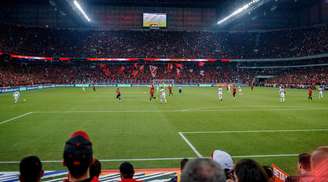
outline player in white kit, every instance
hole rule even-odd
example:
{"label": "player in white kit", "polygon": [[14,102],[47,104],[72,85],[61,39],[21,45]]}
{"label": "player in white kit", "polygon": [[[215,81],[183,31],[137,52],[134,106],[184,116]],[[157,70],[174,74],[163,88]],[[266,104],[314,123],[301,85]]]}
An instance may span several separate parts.
{"label": "player in white kit", "polygon": [[15,91],[13,94],[14,100],[15,105],[19,100],[20,96],[20,92],[19,91]]}
{"label": "player in white kit", "polygon": [[324,87],[322,84],[319,88],[319,99],[323,98]]}
{"label": "player in white kit", "polygon": [[164,87],[161,87],[160,90],[160,102],[163,103],[167,103],[165,90]]}
{"label": "player in white kit", "polygon": [[217,91],[218,97],[220,101],[223,101],[223,90],[220,86]]}
{"label": "player in white kit", "polygon": [[285,98],[286,94],[285,88],[282,86],[280,86],[279,90],[280,98],[280,102],[285,102]]}

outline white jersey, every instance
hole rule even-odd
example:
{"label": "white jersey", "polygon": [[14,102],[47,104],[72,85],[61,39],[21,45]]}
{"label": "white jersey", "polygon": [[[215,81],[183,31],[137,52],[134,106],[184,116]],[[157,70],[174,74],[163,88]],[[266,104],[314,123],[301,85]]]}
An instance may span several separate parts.
{"label": "white jersey", "polygon": [[20,92],[19,91],[15,91],[13,95],[15,98],[21,97],[20,96]]}
{"label": "white jersey", "polygon": [[160,96],[164,96],[165,98],[166,92],[165,94],[165,89],[163,88],[161,89],[160,90]]}
{"label": "white jersey", "polygon": [[319,92],[323,92],[324,90],[324,88],[323,87],[319,87]]}
{"label": "white jersey", "polygon": [[218,88],[217,93],[219,95],[223,95],[223,89],[222,88]]}
{"label": "white jersey", "polygon": [[280,88],[279,91],[281,97],[285,97],[285,89],[284,88]]}

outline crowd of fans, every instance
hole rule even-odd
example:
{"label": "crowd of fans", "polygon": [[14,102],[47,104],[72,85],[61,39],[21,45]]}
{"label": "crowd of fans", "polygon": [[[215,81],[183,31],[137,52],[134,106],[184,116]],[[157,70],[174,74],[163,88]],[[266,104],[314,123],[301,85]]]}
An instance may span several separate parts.
{"label": "crowd of fans", "polygon": [[[171,179],[170,182],[257,182],[274,182],[274,174],[272,168],[267,166],[262,166],[254,160],[250,159],[242,159],[234,163],[231,155],[221,150],[215,150],[210,158],[184,159],[181,162],[181,174],[177,174],[177,176]],[[87,133],[83,131],[75,131],[65,143],[63,155],[63,162],[68,170],[68,176],[62,181],[67,182],[98,182],[102,167],[100,161],[95,159],[91,141]],[[311,154],[305,153],[299,155],[297,175],[287,177],[286,182],[328,182],[328,146],[324,146],[316,149]],[[40,182],[43,175],[42,161],[36,156],[29,156],[22,159],[20,163],[20,174],[19,178],[21,182]],[[123,162],[119,167],[121,182],[138,182],[138,180],[133,179],[135,171],[133,165],[129,162]]]}
{"label": "crowd of fans", "polygon": [[[125,63],[119,62],[106,64],[102,63],[76,62],[64,63],[60,62],[56,63],[40,62],[22,62],[18,61],[4,62],[0,62],[0,87],[8,87],[28,85],[47,84],[151,84],[154,79],[171,79],[175,81],[175,84],[206,84],[229,83],[239,83],[249,85],[256,83],[265,86],[277,86],[282,84],[288,87],[296,87],[301,88],[311,85],[324,84],[328,84],[328,67],[299,68],[283,69],[241,69],[235,64],[209,63],[160,63],[156,62],[152,63]],[[257,80],[257,75],[272,76],[264,80]]]}
{"label": "crowd of fans", "polygon": [[323,26],[300,29],[293,29],[262,32],[186,32],[162,31],[103,31],[81,30],[68,30],[41,28],[30,28],[2,25],[0,31],[0,50],[11,53],[23,54],[39,56],[61,56],[65,57],[69,56],[76,57],[106,57],[125,58],[129,57],[146,58],[152,57],[161,58],[275,58],[305,56],[327,53],[328,49],[328,30],[327,26]]}

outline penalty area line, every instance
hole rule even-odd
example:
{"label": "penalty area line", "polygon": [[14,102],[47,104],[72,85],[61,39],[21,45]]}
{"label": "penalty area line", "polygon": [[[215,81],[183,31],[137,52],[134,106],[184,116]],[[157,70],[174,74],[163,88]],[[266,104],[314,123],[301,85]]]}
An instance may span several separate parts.
{"label": "penalty area line", "polygon": [[0,122],[0,125],[7,123],[11,121],[18,120],[16,119],[22,118],[33,113],[34,112],[30,112],[14,117]]}
{"label": "penalty area line", "polygon": [[276,130],[234,130],[210,131],[190,131],[180,132],[178,133],[187,134],[217,134],[234,133],[273,133],[278,132],[276,133],[291,132],[328,132],[328,128],[324,128],[320,129],[320,128],[318,129],[294,129]]}
{"label": "penalty area line", "polygon": [[198,157],[203,157],[198,151],[192,144],[184,135],[182,132],[178,132],[178,133],[180,136],[187,144],[192,150],[196,155]]}

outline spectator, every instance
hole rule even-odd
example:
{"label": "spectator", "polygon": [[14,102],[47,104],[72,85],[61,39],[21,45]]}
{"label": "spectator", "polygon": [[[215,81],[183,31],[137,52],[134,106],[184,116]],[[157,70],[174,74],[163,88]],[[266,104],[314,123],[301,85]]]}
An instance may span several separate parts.
{"label": "spectator", "polygon": [[316,182],[328,182],[328,146],[324,146],[317,148],[311,155],[311,162],[312,174],[314,175],[315,181]]}
{"label": "spectator", "polygon": [[44,172],[42,168],[42,164],[40,160],[37,156],[29,156],[24,158],[23,158],[20,163],[20,171],[19,180],[22,182],[40,182],[41,180],[42,175],[43,177]]}
{"label": "spectator", "polygon": [[307,153],[303,153],[298,156],[298,175],[296,176],[289,176],[286,181],[289,182],[313,182],[314,180],[313,176],[311,172],[311,155]]}
{"label": "spectator", "polygon": [[92,144],[89,137],[87,133],[83,131],[75,131],[66,142],[65,145],[63,157],[64,157],[64,164],[68,169],[68,178],[64,181],[67,182],[73,182],[77,181],[90,182],[98,182],[98,179],[96,177],[92,178],[91,177],[89,173],[89,169],[92,162],[93,158]]}
{"label": "spectator", "polygon": [[134,168],[132,164],[128,162],[124,162],[120,165],[119,170],[120,170],[121,182],[138,182],[138,180],[133,179],[133,177],[135,173]]}
{"label": "spectator", "polygon": [[101,173],[101,162],[99,160],[95,159],[94,159],[91,165],[89,171],[90,169],[90,176],[91,178],[95,177],[99,179],[99,177]]}
{"label": "spectator", "polygon": [[[190,159],[185,159],[187,158],[183,159],[180,161],[180,168],[181,172],[182,172],[185,166],[189,160]],[[170,182],[180,182],[181,180],[181,174],[179,174],[177,175],[170,180]]]}
{"label": "spectator", "polygon": [[212,155],[212,159],[216,162],[223,168],[225,172],[226,178],[232,180],[233,178],[233,168],[234,166],[233,161],[231,155],[223,151],[219,150],[215,150]]}
{"label": "spectator", "polygon": [[266,173],[262,167],[255,161],[251,159],[244,159],[239,161],[238,161],[236,165],[234,170],[235,178],[235,182],[266,182],[268,181],[268,177]]}
{"label": "spectator", "polygon": [[219,164],[210,159],[203,158],[199,158],[188,162],[183,171],[181,177],[181,182],[224,182],[227,180],[226,179],[224,171]]}
{"label": "spectator", "polygon": [[272,167],[268,166],[263,166],[264,169],[268,177],[268,182],[274,182],[274,176]]}

